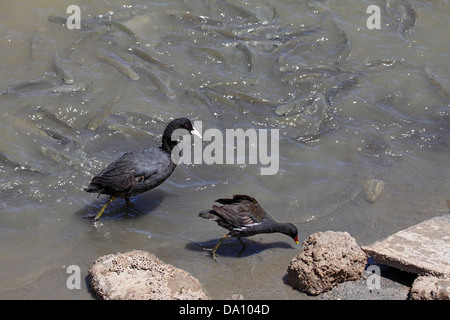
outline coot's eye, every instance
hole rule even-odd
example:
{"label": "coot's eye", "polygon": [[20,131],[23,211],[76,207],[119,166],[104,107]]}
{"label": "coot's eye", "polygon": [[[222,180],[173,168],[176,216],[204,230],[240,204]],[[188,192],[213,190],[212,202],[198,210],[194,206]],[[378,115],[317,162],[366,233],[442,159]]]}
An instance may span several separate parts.
{"label": "coot's eye", "polygon": [[184,127],[189,130],[190,128],[189,129],[189,124],[185,124]]}

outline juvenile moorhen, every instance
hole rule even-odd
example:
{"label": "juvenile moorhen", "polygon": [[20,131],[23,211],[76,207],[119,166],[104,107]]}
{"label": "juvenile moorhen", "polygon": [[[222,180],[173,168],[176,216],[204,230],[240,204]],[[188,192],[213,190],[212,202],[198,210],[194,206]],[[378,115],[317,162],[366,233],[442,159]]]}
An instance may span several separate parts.
{"label": "juvenile moorhen", "polygon": [[224,205],[222,206],[213,205],[213,210],[206,210],[199,213],[200,217],[216,221],[218,225],[230,231],[228,234],[221,238],[214,248],[210,251],[215,261],[216,257],[216,252],[224,239],[231,237],[236,237],[243,246],[243,250],[247,247],[241,238],[263,233],[274,233],[278,232],[290,236],[298,245],[298,229],[291,223],[279,223],[266,211],[258,203],[255,198],[245,195],[234,195],[232,199],[219,199],[214,201]]}
{"label": "juvenile moorhen", "polygon": [[161,147],[155,147],[126,153],[112,163],[97,175],[93,177],[89,185],[84,190],[91,193],[105,194],[110,196],[109,198],[94,218],[94,222],[98,220],[108,205],[117,198],[125,198],[128,205],[133,206],[129,198],[152,189],[164,182],[171,174],[177,165],[172,161],[171,155],[172,149],[177,145],[178,141],[172,141],[172,135],[175,130],[180,129],[185,129],[190,133],[199,136],[201,139],[201,134],[194,128],[190,120],[186,118],[180,118],[172,121],[167,125],[163,134]]}

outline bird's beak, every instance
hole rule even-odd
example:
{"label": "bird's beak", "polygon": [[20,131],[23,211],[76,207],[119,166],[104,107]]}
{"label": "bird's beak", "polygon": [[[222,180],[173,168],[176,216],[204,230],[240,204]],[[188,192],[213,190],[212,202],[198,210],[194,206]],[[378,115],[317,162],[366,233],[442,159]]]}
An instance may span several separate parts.
{"label": "bird's beak", "polygon": [[194,127],[193,130],[190,131],[190,133],[197,136],[201,139],[202,139],[202,136]]}
{"label": "bird's beak", "polygon": [[298,238],[299,237],[295,236],[294,240],[298,246],[299,240],[298,242]]}

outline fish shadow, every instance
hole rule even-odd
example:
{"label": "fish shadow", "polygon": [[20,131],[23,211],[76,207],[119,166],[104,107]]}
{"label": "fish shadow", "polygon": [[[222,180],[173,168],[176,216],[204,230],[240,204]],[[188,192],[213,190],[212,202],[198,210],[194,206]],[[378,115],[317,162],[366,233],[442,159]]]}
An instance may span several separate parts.
{"label": "fish shadow", "polygon": [[[132,207],[128,205],[124,199],[119,198],[110,203],[101,216],[100,220],[112,220],[136,218],[146,215],[154,211],[163,201],[167,197],[173,197],[173,195],[163,190],[152,190],[150,192],[138,195],[130,199],[133,205]],[[77,211],[76,214],[91,221],[106,202],[108,198],[107,196],[102,196],[88,204],[83,208]]]}
{"label": "fish shadow", "polygon": [[[266,250],[273,249],[294,249],[294,247],[288,243],[283,241],[279,241],[267,243],[263,243],[247,238],[241,238],[247,246],[245,249],[236,238],[231,238],[223,241],[216,253],[220,257],[234,257],[241,258],[255,255]],[[210,255],[209,250],[212,250],[218,242],[220,238],[213,239],[203,242],[195,242],[193,241],[186,244],[185,247],[188,250],[200,252],[204,252],[205,254]]]}

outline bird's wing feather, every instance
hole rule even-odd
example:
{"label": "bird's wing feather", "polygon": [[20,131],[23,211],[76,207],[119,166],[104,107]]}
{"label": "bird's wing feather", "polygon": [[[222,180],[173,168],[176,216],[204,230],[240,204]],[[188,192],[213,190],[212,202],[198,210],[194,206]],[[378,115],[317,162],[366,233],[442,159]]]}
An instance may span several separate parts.
{"label": "bird's wing feather", "polygon": [[[137,160],[139,160],[139,154],[132,152],[130,152],[123,155],[108,166],[92,179],[91,183],[103,189],[109,189],[118,191],[125,190],[132,186],[136,182],[143,182],[159,171],[155,165],[148,166],[142,165],[142,161],[138,166]],[[147,158],[146,161],[153,161]],[[152,163],[157,164],[158,160]]]}
{"label": "bird's wing feather", "polygon": [[213,205],[213,210],[221,219],[225,221],[233,227],[237,228],[248,225],[252,225],[256,223],[260,223],[262,219],[260,219],[259,215],[256,215],[250,210],[253,209],[246,206],[227,205],[221,206]]}

